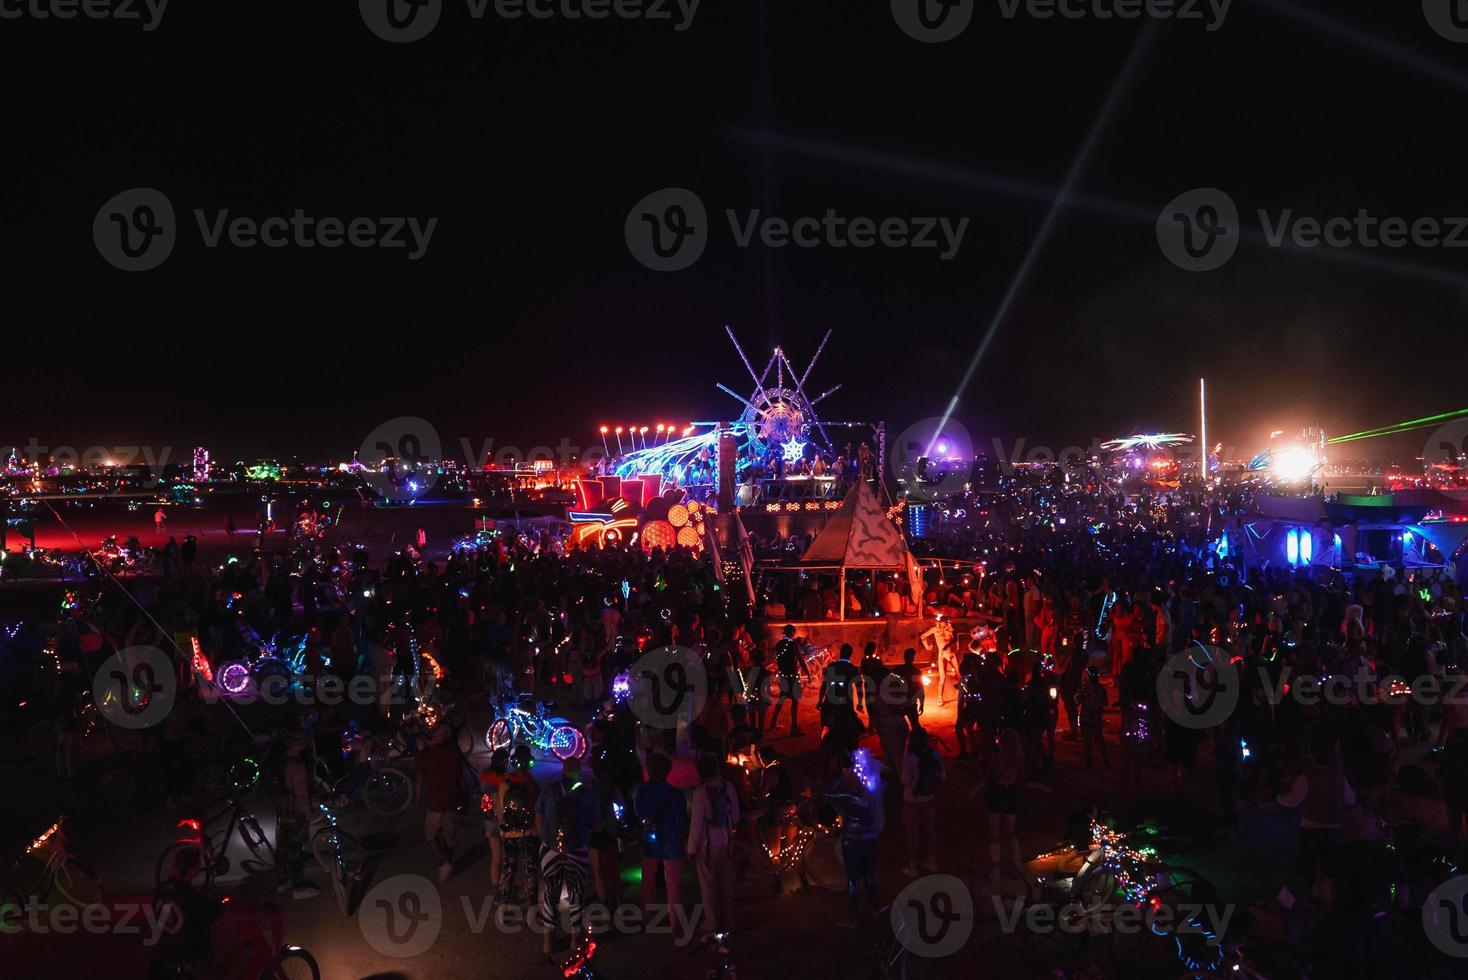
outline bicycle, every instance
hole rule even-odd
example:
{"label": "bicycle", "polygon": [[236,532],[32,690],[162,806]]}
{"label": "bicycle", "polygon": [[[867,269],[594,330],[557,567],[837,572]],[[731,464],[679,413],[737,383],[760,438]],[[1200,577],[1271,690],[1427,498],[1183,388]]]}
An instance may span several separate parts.
{"label": "bicycle", "polygon": [[[275,903],[267,903],[255,919],[233,923],[238,941],[215,962],[208,930],[223,911],[223,901],[206,908],[203,902],[192,901],[186,887],[173,883],[156,896],[157,920],[175,940],[162,947],[149,968],[148,980],[201,980],[205,977],[234,977],[264,980],[320,980],[320,968],[314,957],[302,947],[284,943],[283,914]],[[192,913],[207,920],[192,927],[195,941],[192,947],[178,940],[187,926],[188,906],[193,906]]]}
{"label": "bicycle", "polygon": [[[69,904],[85,908],[102,903],[100,876],[73,857],[65,847],[63,826],[67,816],[62,816],[28,846],[24,854],[13,863],[9,872],[0,882],[0,921],[12,921],[11,916],[24,916],[29,896],[49,898],[54,891]],[[41,861],[41,868],[27,886],[21,875],[22,865],[29,859]]]}
{"label": "bicycle", "polygon": [[310,844],[311,854],[322,869],[330,873],[334,896],[340,910],[347,914],[358,883],[362,880],[365,860],[365,848],[355,836],[340,828],[335,813],[326,803],[317,804],[318,815],[313,817]]}
{"label": "bicycle", "polygon": [[[265,870],[275,865],[275,852],[258,821],[236,794],[227,798],[225,807],[213,815],[206,815],[203,820],[183,819],[177,825],[181,835],[164,849],[157,866],[155,882],[160,887],[172,881],[183,881],[202,891],[208,891],[216,877],[226,874],[232,865],[226,851],[237,827],[239,836],[253,858],[242,859],[241,866],[249,870]],[[214,833],[209,828],[227,816],[222,832]]]}
{"label": "bicycle", "polygon": [[737,980],[736,968],[733,964],[729,941],[732,935],[728,930],[710,934],[695,946],[690,954],[695,956],[712,947],[718,961],[704,972],[704,980]]}
{"label": "bicycle", "polygon": [[[484,738],[486,747],[492,752],[503,749],[507,750],[514,744],[527,744],[542,756],[552,755],[562,761],[583,756],[587,746],[584,735],[564,718],[547,715],[548,704],[523,693],[515,704],[501,704],[496,706],[496,718],[486,731]],[[528,709],[523,706],[527,702],[532,706]]]}
{"label": "bicycle", "polygon": [[818,647],[807,642],[802,653],[803,657],[812,677],[819,681],[822,677],[826,667],[830,665],[835,658],[833,651],[833,644],[827,644]]}
{"label": "bicycle", "polygon": [[350,772],[335,781],[318,759],[315,776],[317,794],[341,808],[358,799],[372,813],[391,816],[401,814],[412,804],[415,794],[414,782],[397,763],[407,752],[401,745],[363,736],[349,739],[347,753],[358,760]]}
{"label": "bicycle", "polygon": [[1176,980],[1269,980],[1244,956],[1245,941],[1241,940],[1226,945],[1216,967],[1201,967],[1189,968],[1178,974]]}
{"label": "bicycle", "polygon": [[899,917],[900,926],[893,927],[892,918],[889,907],[881,910],[876,917],[884,926],[876,931],[873,949],[875,963],[873,976],[888,980],[929,980],[940,976],[943,960],[915,955],[905,941],[908,926],[905,918]]}
{"label": "bicycle", "polygon": [[[1092,817],[1088,848],[1055,851],[1035,859],[1031,865],[1057,858],[1049,874],[1036,874],[1026,903],[1050,907],[1053,926],[1043,930],[1023,929],[1020,936],[1028,948],[1044,958],[1062,959],[1079,955],[1094,931],[1106,932],[1111,959],[1135,969],[1142,963],[1153,967],[1163,950],[1183,963],[1190,962],[1183,937],[1196,935],[1205,949],[1217,950],[1217,939],[1208,932],[1199,916],[1199,900],[1212,901],[1212,885],[1194,870],[1162,864],[1146,849],[1131,849],[1120,834]],[[1118,916],[1123,909],[1132,910],[1133,928],[1121,928]],[[1060,862],[1073,860],[1085,853],[1074,873],[1066,876]],[[1195,942],[1188,948],[1201,953]]]}

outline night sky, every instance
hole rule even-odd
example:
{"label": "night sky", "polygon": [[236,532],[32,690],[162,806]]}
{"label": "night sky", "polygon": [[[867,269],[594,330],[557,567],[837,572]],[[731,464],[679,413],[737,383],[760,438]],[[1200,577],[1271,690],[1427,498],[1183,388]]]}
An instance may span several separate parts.
{"label": "night sky", "polygon": [[[821,407],[829,419],[885,418],[893,431],[943,411],[1094,125],[1095,143],[958,408],[975,435],[1060,446],[1144,430],[1195,430],[1197,377],[1210,379],[1214,432],[1245,456],[1262,447],[1270,430],[1318,422],[1336,434],[1464,407],[1465,252],[1454,248],[1286,250],[1265,245],[1254,211],[1417,218],[1468,215],[1462,164],[1468,47],[1435,34],[1418,3],[1235,2],[1217,32],[1195,22],[1005,20],[996,1],[980,2],[962,37],[921,45],[898,29],[886,0],[705,0],[687,31],[668,21],[471,18],[464,0],[447,0],[437,29],[415,44],[389,44],[370,33],[353,2],[328,4],[171,4],[153,32],[132,21],[0,19],[0,72],[6,94],[0,309],[9,355],[0,444],[210,446],[217,458],[348,455],[377,424],[404,414],[429,418],[446,445],[592,443],[598,425],[732,417],[739,407],[712,385],[751,386],[722,329],[730,323],[761,366],[776,342],[803,366],[828,327],[836,333],[809,387],[846,386]],[[193,209],[239,216],[437,217],[427,254],[410,262],[404,249],[204,248]],[[946,262],[932,249],[737,248],[723,210],[777,215],[970,219],[958,253]],[[1185,190],[1223,188],[1254,230],[1221,270],[1186,273],[1162,255],[1154,227],[1162,207]],[[710,213],[709,246],[690,269],[659,274],[636,261],[623,238],[628,211],[645,195],[672,185],[696,191]],[[178,246],[158,269],[128,274],[107,264],[93,242],[92,221],[108,198],[134,186],[162,190],[178,213]],[[1129,54],[1135,69],[1110,114],[1097,119]],[[1413,454],[1419,437],[1364,448]]]}

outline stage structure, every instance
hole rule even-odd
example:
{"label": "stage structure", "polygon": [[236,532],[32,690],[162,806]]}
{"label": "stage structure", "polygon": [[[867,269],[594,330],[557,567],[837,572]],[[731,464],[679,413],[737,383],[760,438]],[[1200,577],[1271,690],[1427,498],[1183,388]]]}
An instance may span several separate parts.
{"label": "stage structure", "polygon": [[[692,422],[679,437],[653,442],[609,458],[602,472],[626,480],[658,475],[667,483],[686,488],[692,494],[713,502],[719,489],[721,435],[726,455],[731,444],[736,458],[733,470],[736,482],[745,483],[749,467],[776,458],[781,469],[793,468],[818,453],[837,450],[829,430],[860,428],[875,434],[878,457],[885,455],[885,434],[880,423],[829,422],[820,418],[815,407],[844,386],[838,383],[811,398],[805,388],[833,332],[828,330],[807,365],[798,370],[782,346],[776,347],[763,369],[758,373],[731,328],[726,325],[726,332],[754,384],[747,397],[721,382],[714,385],[742,406],[735,420]],[[882,472],[885,460],[877,458],[876,472]],[[831,510],[840,505],[838,499],[831,500]]]}

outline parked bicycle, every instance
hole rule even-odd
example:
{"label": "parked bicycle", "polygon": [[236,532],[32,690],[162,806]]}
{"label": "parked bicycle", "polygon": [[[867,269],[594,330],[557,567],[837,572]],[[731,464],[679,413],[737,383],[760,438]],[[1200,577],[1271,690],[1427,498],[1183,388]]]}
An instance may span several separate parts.
{"label": "parked bicycle", "polygon": [[147,980],[199,980],[204,977],[233,977],[264,980],[320,980],[320,968],[312,954],[301,947],[284,943],[284,920],[280,907],[268,902],[257,916],[233,922],[235,943],[216,958],[211,937],[213,923],[222,916],[225,906],[224,900],[213,900],[178,881],[161,887],[154,900],[158,922],[164,926],[165,938],[149,968]]}
{"label": "parked bicycle", "polygon": [[350,770],[339,779],[335,779],[318,759],[315,775],[317,796],[337,809],[342,809],[358,800],[371,812],[384,815],[396,815],[405,811],[413,803],[415,792],[414,781],[402,767],[401,760],[407,757],[408,750],[397,740],[383,740],[367,734],[349,734],[343,736],[344,754]]}
{"label": "parked bicycle", "polygon": [[[1214,966],[1221,955],[1218,938],[1209,933],[1200,914],[1202,906],[1215,900],[1212,884],[1192,869],[1166,865],[1148,848],[1133,848],[1121,833],[1092,818],[1088,843],[1081,847],[1069,846],[1031,860],[1027,895],[1011,897],[1029,908],[1039,904],[1052,910],[1045,929],[1021,928],[1021,937],[1027,947],[1046,960],[1062,960],[1079,955],[1094,932],[1106,934],[1112,960],[1133,969],[1162,969],[1173,963],[1205,962]],[[1120,927],[1125,920],[1131,928]]]}
{"label": "parked bicycle", "polygon": [[179,837],[165,848],[158,862],[155,879],[157,885],[162,886],[171,881],[183,881],[204,892],[212,886],[214,879],[228,873],[232,864],[228,854],[229,844],[236,831],[250,854],[241,864],[246,870],[257,871],[273,867],[275,863],[274,849],[255,816],[235,794],[225,799],[223,808],[201,820],[185,819],[178,822]]}
{"label": "parked bicycle", "polygon": [[349,911],[356,888],[362,879],[365,860],[365,848],[355,836],[340,827],[335,813],[329,805],[322,803],[317,805],[311,824],[310,848],[313,858],[330,875],[335,899],[343,914]]}
{"label": "parked bicycle", "polygon": [[554,706],[535,699],[533,695],[521,694],[515,703],[506,702],[496,706],[497,716],[486,731],[484,740],[486,746],[491,752],[502,749],[508,750],[512,745],[525,743],[536,753],[542,756],[553,756],[561,760],[581,757],[586,752],[586,741],[582,732],[564,718],[547,714],[547,709]]}
{"label": "parked bicycle", "polygon": [[941,975],[944,960],[913,954],[907,939],[907,919],[898,916],[899,925],[894,928],[889,909],[883,909],[876,918],[873,939],[874,970],[872,975],[887,980],[931,980]]}
{"label": "parked bicycle", "polygon": [[732,960],[730,944],[731,932],[723,931],[710,934],[693,948],[691,955],[696,955],[712,949],[717,961],[704,972],[704,980],[737,980],[736,968]]}
{"label": "parked bicycle", "polygon": [[29,899],[50,903],[53,894],[59,896],[65,903],[84,908],[102,903],[101,877],[70,854],[66,848],[63,827],[66,817],[62,816],[28,846],[24,854],[12,864],[9,874],[0,879],[0,922],[12,923],[24,918]]}

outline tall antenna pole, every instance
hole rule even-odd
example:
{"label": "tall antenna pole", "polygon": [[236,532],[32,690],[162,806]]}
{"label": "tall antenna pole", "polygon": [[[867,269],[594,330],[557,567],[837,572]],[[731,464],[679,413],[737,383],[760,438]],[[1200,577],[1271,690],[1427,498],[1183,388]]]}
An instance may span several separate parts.
{"label": "tall antenna pole", "polygon": [[1202,478],[1205,482],[1208,478],[1209,462],[1209,446],[1207,434],[1206,395],[1206,379],[1200,378],[1200,426],[1201,468]]}

